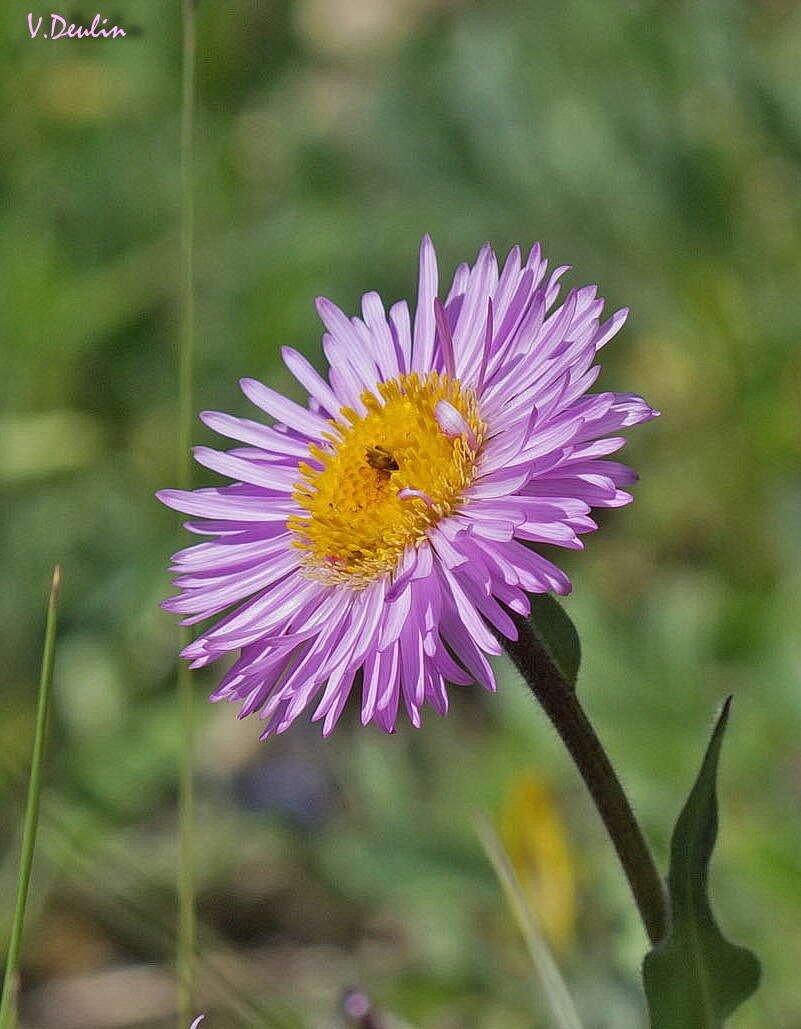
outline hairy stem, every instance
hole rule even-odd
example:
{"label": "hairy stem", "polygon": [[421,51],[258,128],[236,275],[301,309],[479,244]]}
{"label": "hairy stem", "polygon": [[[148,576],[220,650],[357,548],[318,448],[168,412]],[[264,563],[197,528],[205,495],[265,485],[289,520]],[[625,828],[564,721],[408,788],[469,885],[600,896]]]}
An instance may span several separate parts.
{"label": "hairy stem", "polygon": [[58,596],[61,579],[60,569],[57,565],[53,572],[48,605],[34,739],[26,809],[23,831],[15,908],[0,1004],[0,1029],[9,1029],[16,1024],[16,1003],[18,967],[39,817],[42,770],[49,715],[49,709],[54,663]]}
{"label": "hairy stem", "polygon": [[574,690],[563,680],[528,619],[513,614],[519,635],[517,641],[500,640],[564,742],[593,799],[619,857],[650,941],[655,945],[664,937],[667,926],[667,906],[665,888],[648,845],[614,769]]}

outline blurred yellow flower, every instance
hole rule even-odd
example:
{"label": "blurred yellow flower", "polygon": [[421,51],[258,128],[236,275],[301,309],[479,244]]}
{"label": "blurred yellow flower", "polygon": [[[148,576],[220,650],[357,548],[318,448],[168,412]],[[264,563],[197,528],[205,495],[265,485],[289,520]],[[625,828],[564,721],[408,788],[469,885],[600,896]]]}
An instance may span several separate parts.
{"label": "blurred yellow flower", "polygon": [[503,804],[500,821],[500,831],[503,844],[516,873],[527,902],[550,943],[561,952],[568,948],[574,936],[576,917],[576,871],[564,825],[550,788],[540,776],[530,770],[516,777],[510,784]]}

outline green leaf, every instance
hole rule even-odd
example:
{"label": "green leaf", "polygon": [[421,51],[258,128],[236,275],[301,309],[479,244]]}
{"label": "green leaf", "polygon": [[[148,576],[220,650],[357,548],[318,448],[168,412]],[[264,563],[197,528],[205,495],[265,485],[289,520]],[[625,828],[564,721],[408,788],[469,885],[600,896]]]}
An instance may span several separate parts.
{"label": "green leaf", "polygon": [[715,1029],[724,1025],[725,1019],[757,989],[761,967],[754,954],[727,941],[716,924],[708,898],[708,866],[717,836],[718,808],[716,793],[717,766],[731,701],[730,696],[724,704],[711,738],[699,775],[676,825],[672,840],[668,886],[672,918],[671,930],[665,940],[646,956],[642,972],[653,1029]]}
{"label": "green leaf", "polygon": [[17,1022],[18,970],[39,819],[44,757],[47,736],[55,654],[58,603],[61,581],[61,568],[57,565],[53,570],[47,613],[30,775],[28,783],[28,794],[23,829],[15,908],[0,1000],[0,1029],[15,1029]]}
{"label": "green leaf", "polygon": [[571,687],[575,687],[579,669],[581,654],[580,643],[578,633],[573,623],[563,608],[553,596],[547,593],[531,595],[531,621],[550,658],[562,677]]}

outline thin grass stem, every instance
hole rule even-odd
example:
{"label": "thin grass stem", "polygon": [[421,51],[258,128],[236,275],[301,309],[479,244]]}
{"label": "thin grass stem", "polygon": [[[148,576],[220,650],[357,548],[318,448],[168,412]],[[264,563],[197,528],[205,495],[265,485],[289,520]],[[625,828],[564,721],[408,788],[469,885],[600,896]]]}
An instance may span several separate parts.
{"label": "thin grass stem", "polygon": [[[182,0],[183,49],[182,54],[181,154],[181,255],[180,322],[178,386],[179,400],[178,454],[179,480],[183,489],[191,488],[191,469],[190,450],[193,408],[194,346],[194,185],[193,154],[196,44],[194,0]],[[196,955],[196,915],[194,849],[194,734],[191,677],[185,662],[181,660],[178,667],[177,688],[181,733],[179,763],[179,836],[177,965],[179,1026],[184,1029],[191,1021]],[[180,632],[181,650],[189,640],[187,630]]]}
{"label": "thin grass stem", "polygon": [[489,822],[482,815],[475,818],[476,830],[524,939],[542,988],[555,1029],[582,1029],[582,1025],[571,996],[548,944],[539,925],[535,912],[531,909],[506,850]]}
{"label": "thin grass stem", "polygon": [[0,1029],[12,1029],[16,1022],[16,1007],[18,980],[18,971],[25,917],[39,817],[43,761],[47,732],[54,663],[58,597],[61,579],[60,567],[56,566],[53,572],[48,605],[34,739],[26,809],[23,830],[15,909],[5,970],[2,995],[0,1002]]}

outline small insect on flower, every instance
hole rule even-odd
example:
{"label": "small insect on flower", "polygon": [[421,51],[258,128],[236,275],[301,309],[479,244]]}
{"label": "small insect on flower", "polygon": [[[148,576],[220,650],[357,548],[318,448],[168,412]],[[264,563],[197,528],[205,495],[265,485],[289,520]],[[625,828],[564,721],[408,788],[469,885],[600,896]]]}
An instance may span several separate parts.
{"label": "small insect on flower", "polygon": [[308,707],[329,735],[357,682],[362,721],[393,732],[401,704],[416,727],[426,702],[443,715],[448,705],[446,683],[496,685],[487,656],[501,653],[496,634],[517,638],[509,611],[527,615],[530,593],[570,591],[568,576],[537,550],[539,543],[581,549],[579,535],[596,528],[590,508],[620,506],[633,498],[624,488],[637,478],[627,466],[605,459],[625,444],[619,432],[658,413],[634,394],[586,393],[597,379],[596,353],[624,324],[626,309],[601,322],[602,301],[593,285],[573,290],[555,307],[565,266],[546,275],[547,264],[536,245],[525,261],[514,247],[500,271],[491,247],[483,246],[474,265],[460,264],[443,303],[438,298],[438,272],[434,247],[427,236],[421,244],[417,306],[413,321],[404,300],[386,310],[376,292],[364,294],[361,317],[349,318],[329,300],[318,299],[329,375],[324,379],[299,352],[284,346],[283,360],[310,396],[301,406],[251,378],[240,381],[245,397],[276,421],[272,425],[209,411],[200,416],[207,426],[242,445],[226,452],[196,447],[196,460],[233,480],[232,484],[192,491],[164,490],[157,495],[166,504],[193,517],[187,529],[213,538],[174,555],[177,595],[162,604],[191,624],[228,612],[182,651],[195,669],[235,651],[240,654],[210,699],[241,702],[240,718],[259,711],[265,736],[286,730]]}
{"label": "small insect on flower", "polygon": [[373,446],[366,449],[365,453],[368,464],[377,470],[386,472],[388,474],[399,469],[399,465],[393,456],[384,448],[380,446]]}

